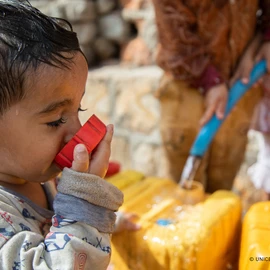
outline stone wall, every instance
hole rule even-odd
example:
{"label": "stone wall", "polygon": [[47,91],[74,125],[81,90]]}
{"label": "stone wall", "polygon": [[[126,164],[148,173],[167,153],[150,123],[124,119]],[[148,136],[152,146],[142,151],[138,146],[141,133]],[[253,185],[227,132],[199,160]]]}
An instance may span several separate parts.
{"label": "stone wall", "polygon": [[[50,16],[62,17],[70,21],[78,35],[83,50],[87,56],[91,67],[86,87],[86,93],[82,103],[82,108],[87,108],[87,112],[80,112],[82,124],[94,113],[106,123],[113,123],[115,127],[115,133],[112,148],[112,159],[121,163],[123,169],[136,169],[148,175],[166,177],[167,173],[167,167],[162,145],[158,126],[160,117],[159,104],[154,95],[163,72],[155,64],[155,50],[157,46],[157,36],[153,8],[150,0],[31,0],[32,4]],[[259,134],[251,133],[244,168],[256,161]],[[111,59],[117,60],[113,65]]]}
{"label": "stone wall", "polygon": [[[120,162],[123,169],[136,169],[148,175],[166,176],[166,162],[164,157],[158,125],[159,121],[159,105],[154,94],[163,71],[154,65],[156,42],[156,29],[153,10],[150,0],[104,0],[31,0],[31,3],[45,13],[51,16],[64,18],[70,21],[78,35],[81,46],[88,58],[91,67],[86,87],[86,93],[81,106],[89,110],[80,113],[80,118],[83,123],[94,113],[106,123],[113,123],[115,127],[115,133],[112,148],[112,160]],[[117,62],[112,65],[107,65],[114,56],[114,45],[119,47],[119,57]],[[96,66],[97,54],[100,67]]]}
{"label": "stone wall", "polygon": [[77,32],[80,45],[88,60],[90,67],[106,64],[109,62],[122,60],[123,63],[137,65],[148,65],[154,63],[154,59],[156,44],[156,29],[154,21],[154,12],[150,0],[134,0],[130,1],[122,0],[30,0],[31,4],[39,9],[44,13],[51,16],[66,19],[71,23],[75,32]]}
{"label": "stone wall", "polygon": [[123,19],[122,14],[122,7],[118,1],[119,0],[30,0],[31,4],[39,9],[44,13],[50,16],[66,19],[71,23],[75,32],[77,32],[81,47],[87,58],[89,63],[89,66],[92,67],[112,59],[117,59],[118,61],[121,47],[133,38],[134,32],[131,23]]}
{"label": "stone wall", "polygon": [[130,65],[137,66],[151,65],[155,64],[155,60],[157,44],[157,30],[155,22],[155,15],[153,6],[151,0],[120,0],[123,8],[122,13],[123,18],[134,25],[137,32],[137,36],[127,42],[123,47],[121,51],[121,62],[126,63]]}
{"label": "stone wall", "polygon": [[[80,118],[83,124],[93,112],[106,123],[113,123],[115,127],[115,132],[112,147],[112,160],[119,161],[122,165],[122,169],[135,169],[140,171],[147,175],[151,176],[168,177],[168,172],[167,161],[165,157],[159,130],[160,109],[158,100],[154,97],[159,81],[163,73],[161,69],[156,66],[134,67],[129,67],[118,65],[113,65],[95,69],[89,72],[86,88],[86,93],[81,106],[89,110],[81,113]],[[247,168],[255,162],[257,158],[259,141],[261,138],[261,134],[252,130],[249,134],[249,143],[247,147],[245,160],[241,169],[241,174],[245,174]]]}
{"label": "stone wall", "polygon": [[94,69],[89,74],[86,89],[86,93],[82,103],[82,108],[87,108],[87,111],[81,113],[80,117],[83,123],[87,120],[90,115],[94,113],[106,123],[113,123],[115,127],[115,132],[112,147],[112,160],[120,162],[123,169],[136,169],[148,175],[165,176],[167,171],[166,162],[163,152],[159,130],[159,121],[160,113],[158,100],[155,97],[155,93],[159,80],[162,75],[162,70],[155,66],[151,66],[136,68],[128,68],[124,66],[116,65]]}

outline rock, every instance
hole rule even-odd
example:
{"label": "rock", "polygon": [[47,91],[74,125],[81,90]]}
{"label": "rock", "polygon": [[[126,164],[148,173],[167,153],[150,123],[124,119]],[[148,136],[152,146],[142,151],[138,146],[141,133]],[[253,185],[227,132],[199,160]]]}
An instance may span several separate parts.
{"label": "rock", "polygon": [[135,66],[140,66],[153,64],[152,55],[150,51],[141,37],[137,37],[131,41],[122,48],[121,55],[121,59],[124,63],[128,63]]}
{"label": "rock", "polygon": [[117,48],[115,43],[107,39],[100,37],[94,40],[93,46],[96,53],[100,60],[103,61],[116,56],[118,52],[118,48]]}
{"label": "rock", "polygon": [[84,45],[88,44],[93,43],[97,35],[98,31],[98,29],[95,23],[94,22],[90,23],[90,22],[86,24],[85,23],[81,23],[73,24],[73,29],[77,34],[80,44]]}
{"label": "rock", "polygon": [[97,0],[96,4],[97,8],[97,12],[100,14],[106,14],[113,10],[117,5],[117,1],[115,0]]}
{"label": "rock", "polygon": [[95,65],[96,65],[97,61],[95,52],[93,48],[89,45],[82,45],[80,46],[88,62],[89,67],[91,67]]}
{"label": "rock", "polygon": [[78,0],[74,1],[66,0],[61,0],[65,10],[65,17],[69,20],[73,22],[81,22],[86,21],[86,22],[95,20],[97,16],[97,13],[95,3],[92,1]]}
{"label": "rock", "polygon": [[30,1],[32,5],[38,9],[43,13],[49,16],[58,18],[62,18],[66,19],[65,8],[63,4],[57,1],[49,1],[43,0],[39,1],[37,0],[34,0]]}
{"label": "rock", "polygon": [[112,41],[114,41],[119,44],[122,44],[127,41],[130,37],[130,31],[131,33],[130,25],[128,22],[124,21],[119,10],[114,12],[109,14],[101,17],[98,22],[100,31],[100,35]]}

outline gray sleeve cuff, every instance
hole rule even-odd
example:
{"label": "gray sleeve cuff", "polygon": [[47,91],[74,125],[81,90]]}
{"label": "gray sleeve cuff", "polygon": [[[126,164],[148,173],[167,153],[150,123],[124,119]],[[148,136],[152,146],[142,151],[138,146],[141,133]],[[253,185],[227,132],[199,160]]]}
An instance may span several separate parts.
{"label": "gray sleeve cuff", "polygon": [[97,229],[98,231],[106,233],[111,233],[114,231],[114,227],[116,216],[115,212],[107,209],[100,206],[94,205],[82,199],[77,198],[73,196],[64,194],[58,192],[55,198],[54,203],[54,210],[56,215],[62,216],[66,219],[68,219],[80,222],[86,223],[91,226]]}
{"label": "gray sleeve cuff", "polygon": [[57,188],[59,192],[65,194],[80,198],[92,204],[106,208],[113,211],[117,211],[123,202],[123,193],[117,188],[103,179],[95,175],[90,174],[86,173],[82,173],[74,171],[68,168],[64,168],[61,179],[58,184]]}

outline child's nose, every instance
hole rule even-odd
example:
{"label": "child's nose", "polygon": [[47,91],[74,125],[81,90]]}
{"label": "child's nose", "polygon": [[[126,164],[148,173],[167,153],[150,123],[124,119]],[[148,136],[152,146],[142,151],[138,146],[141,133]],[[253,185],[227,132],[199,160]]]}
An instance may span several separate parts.
{"label": "child's nose", "polygon": [[72,138],[78,131],[82,126],[78,118],[77,118],[73,120],[72,123],[69,124],[68,128],[68,132],[66,136],[65,137],[65,144],[69,142]]}

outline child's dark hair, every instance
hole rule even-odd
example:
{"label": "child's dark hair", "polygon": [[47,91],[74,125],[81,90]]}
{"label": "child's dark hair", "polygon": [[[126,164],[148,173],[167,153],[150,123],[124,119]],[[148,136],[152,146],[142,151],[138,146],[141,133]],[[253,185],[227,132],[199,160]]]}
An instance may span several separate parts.
{"label": "child's dark hair", "polygon": [[61,68],[68,68],[76,52],[81,52],[76,33],[72,31],[71,25],[67,21],[54,18],[45,15],[35,8],[31,6],[29,2],[24,0],[0,0],[0,115],[2,115],[9,107],[22,99],[25,94],[24,84],[28,69],[35,70],[40,64],[44,63]]}

